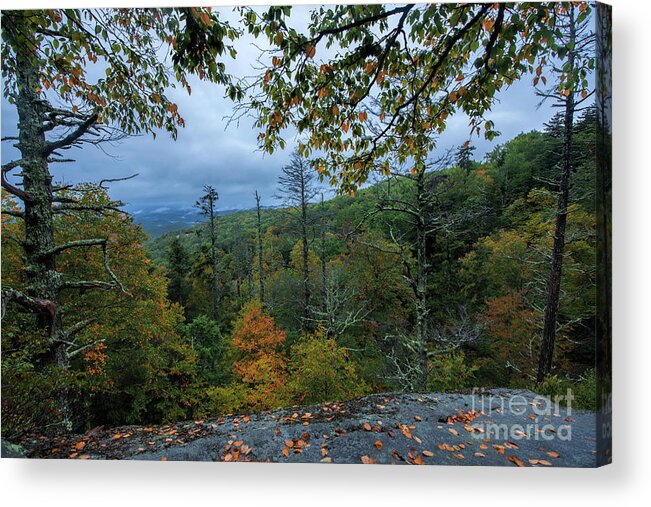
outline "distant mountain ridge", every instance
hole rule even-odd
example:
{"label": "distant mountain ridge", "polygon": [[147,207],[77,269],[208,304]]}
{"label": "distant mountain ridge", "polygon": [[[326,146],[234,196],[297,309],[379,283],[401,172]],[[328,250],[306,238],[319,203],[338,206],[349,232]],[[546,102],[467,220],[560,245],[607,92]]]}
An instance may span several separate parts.
{"label": "distant mountain ridge", "polygon": [[[128,211],[134,218],[137,223],[141,225],[145,232],[153,239],[169,232],[191,228],[204,221],[198,209],[193,207],[168,205],[161,205],[137,209]],[[226,210],[218,210],[218,215],[225,215],[242,210],[236,209],[230,209]]]}

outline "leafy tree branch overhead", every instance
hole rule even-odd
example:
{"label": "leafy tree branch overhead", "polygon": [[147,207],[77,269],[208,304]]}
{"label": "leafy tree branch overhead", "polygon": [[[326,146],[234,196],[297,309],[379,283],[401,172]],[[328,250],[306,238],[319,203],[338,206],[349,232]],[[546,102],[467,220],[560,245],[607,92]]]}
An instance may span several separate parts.
{"label": "leafy tree branch overhead", "polygon": [[[374,171],[386,174],[393,165],[408,162],[421,169],[452,114],[460,112],[469,116],[469,135],[480,135],[492,140],[497,133],[495,124],[485,117],[499,91],[527,73],[536,73],[541,78],[542,65],[552,52],[567,51],[557,45],[558,17],[570,7],[569,3],[523,3],[408,5],[399,6],[367,5],[321,7],[314,10],[307,32],[303,33],[293,27],[286,8],[271,8],[261,16],[251,9],[242,9],[249,32],[267,38],[272,47],[260,62],[267,67],[256,79],[240,83],[233,88],[233,97],[245,97],[242,108],[256,111],[260,146],[269,153],[285,146],[283,131],[293,125],[301,135],[298,148],[300,155],[312,156],[312,166],[332,185],[346,192],[355,191]],[[563,75],[556,93],[588,85],[574,73]],[[591,11],[587,3],[580,3],[579,22],[584,21]]]}

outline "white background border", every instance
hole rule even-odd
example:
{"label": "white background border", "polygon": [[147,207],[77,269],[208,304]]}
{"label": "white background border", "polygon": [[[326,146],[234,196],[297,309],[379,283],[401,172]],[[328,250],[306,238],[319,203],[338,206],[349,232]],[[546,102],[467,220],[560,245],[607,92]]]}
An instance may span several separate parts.
{"label": "white background border", "polygon": [[[281,464],[144,462],[92,462],[1,459],[0,464],[0,497],[5,505],[27,506],[41,503],[49,507],[79,505],[116,506],[147,505],[300,505],[478,505],[514,505],[593,506],[627,504],[651,497],[651,467],[649,377],[651,358],[651,302],[649,297],[651,262],[651,213],[651,128],[650,96],[651,92],[651,3],[647,0],[612,0],[614,19],[614,271],[613,275],[614,327],[614,464],[597,470],[466,467],[406,467],[347,465],[334,466]],[[0,8],[198,5],[199,1],[176,0],[142,1],[32,1],[0,0]],[[257,0],[248,4],[280,3]],[[237,2],[213,1],[224,6]]]}

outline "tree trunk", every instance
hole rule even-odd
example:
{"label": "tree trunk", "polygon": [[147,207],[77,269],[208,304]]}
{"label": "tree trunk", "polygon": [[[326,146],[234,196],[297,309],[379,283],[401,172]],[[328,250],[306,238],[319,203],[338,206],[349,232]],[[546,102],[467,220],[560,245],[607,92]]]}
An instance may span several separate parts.
{"label": "tree trunk", "polygon": [[326,250],[326,234],[324,214],[323,204],[324,202],[323,194],[321,194],[321,205],[320,234],[321,238],[320,239],[321,243],[320,248],[321,273],[322,289],[322,308],[325,312],[327,305],[327,273]]}
{"label": "tree trunk", "polygon": [[212,319],[217,321],[219,314],[218,275],[217,255],[216,248],[216,235],[214,206],[211,202],[209,219],[211,246],[211,262],[212,268],[211,287],[212,309]]}
{"label": "tree trunk", "polygon": [[256,190],[255,194],[257,214],[257,221],[258,263],[259,285],[259,297],[263,308],[265,304],[265,279],[263,267],[263,247],[262,228],[261,221],[260,196]]}
{"label": "tree trunk", "polygon": [[417,221],[416,240],[417,267],[416,284],[416,316],[417,358],[419,369],[419,376],[417,383],[419,389],[426,390],[428,374],[428,351],[427,347],[428,333],[427,283],[428,275],[428,269],[426,245],[427,228],[426,211],[427,204],[425,196],[424,179],[425,175],[423,170],[417,180],[417,199],[419,216]]}
{"label": "tree trunk", "polygon": [[[25,268],[26,291],[28,295],[48,302],[48,311],[37,315],[37,325],[45,334],[50,344],[47,361],[63,369],[68,369],[68,360],[64,344],[60,340],[62,333],[62,324],[60,312],[60,296],[61,278],[56,269],[56,258],[54,238],[52,176],[49,172],[46,149],[46,139],[42,127],[44,120],[43,106],[37,91],[39,69],[26,50],[17,50],[16,55],[18,72],[16,78],[19,92],[16,98],[19,138],[17,146],[21,154],[21,165],[24,191],[26,195],[24,200]],[[12,39],[16,37],[28,37],[28,24],[23,24],[7,31],[10,44],[18,48],[29,46],[26,42]],[[57,401],[63,422],[68,426],[70,422],[70,410],[66,392],[60,392]]]}
{"label": "tree trunk", "polygon": [[309,251],[307,221],[307,205],[305,191],[305,181],[301,176],[301,230],[303,266],[302,274],[303,296],[303,330],[307,331],[312,329],[310,322],[310,307],[311,295],[309,283]]}
{"label": "tree trunk", "polygon": [[[544,313],[544,324],[537,376],[537,383],[542,382],[551,370],[555,343],[561,280],[565,242],[567,218],[567,209],[569,201],[570,178],[572,169],[573,141],[574,96],[572,91],[565,100],[563,146],[560,178],[552,256],[551,267],[547,285],[547,301]],[[569,68],[573,70],[575,65],[575,51],[569,51],[568,56]],[[570,22],[570,41],[575,42],[574,24]]]}

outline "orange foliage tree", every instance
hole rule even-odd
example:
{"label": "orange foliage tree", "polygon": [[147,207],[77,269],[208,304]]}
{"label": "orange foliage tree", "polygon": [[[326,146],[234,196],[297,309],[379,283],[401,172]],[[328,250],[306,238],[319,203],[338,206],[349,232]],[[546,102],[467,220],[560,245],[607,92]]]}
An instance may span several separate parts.
{"label": "orange foliage tree", "polygon": [[235,323],[232,338],[232,345],[237,358],[232,369],[246,387],[243,400],[245,408],[257,410],[279,406],[285,401],[285,387],[287,376],[286,366],[287,360],[282,350],[287,336],[285,331],[277,326],[273,317],[265,313],[258,301],[253,301],[244,306],[239,317]]}

